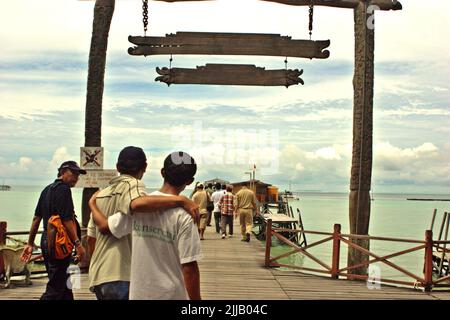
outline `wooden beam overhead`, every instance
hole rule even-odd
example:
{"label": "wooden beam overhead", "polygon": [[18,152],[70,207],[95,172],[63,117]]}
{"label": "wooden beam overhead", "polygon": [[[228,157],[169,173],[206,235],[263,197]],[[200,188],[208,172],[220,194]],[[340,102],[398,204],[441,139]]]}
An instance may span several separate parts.
{"label": "wooden beam overhead", "polygon": [[[260,1],[274,2],[282,4],[297,6],[307,6],[311,5],[318,6],[326,6],[331,7],[344,8],[355,9],[362,0],[262,0]],[[373,5],[377,6],[382,10],[401,10],[402,6],[400,2],[396,0],[371,0],[369,5]]]}
{"label": "wooden beam overhead", "polygon": [[155,80],[163,82],[168,85],[173,84],[191,84],[214,85],[235,85],[258,86],[284,86],[288,87],[291,85],[304,84],[304,82],[300,77],[304,70],[287,70],[283,69],[275,70],[266,70],[264,68],[253,65],[225,64],[207,64],[204,66],[199,66],[195,69],[179,68],[172,68],[170,69],[165,67],[161,69],[157,67],[156,70],[159,75]]}
{"label": "wooden beam overhead", "polygon": [[[354,9],[356,8],[361,0],[262,0],[260,1],[274,2],[287,5],[300,6],[307,6],[311,5],[318,6],[323,6]],[[369,4],[378,6],[382,10],[401,10],[403,5],[397,0],[372,0]],[[154,1],[175,2],[198,1],[213,1],[211,0],[156,0]]]}
{"label": "wooden beam overhead", "polygon": [[330,45],[330,41],[294,40],[289,37],[276,34],[261,34],[227,33],[187,32],[178,32],[175,34],[166,35],[166,37],[137,37],[129,36],[129,41],[138,46],[127,49],[130,55],[142,55],[181,54],[226,55],[241,55],[274,56],[312,58],[324,59],[329,57],[330,52],[324,49]]}

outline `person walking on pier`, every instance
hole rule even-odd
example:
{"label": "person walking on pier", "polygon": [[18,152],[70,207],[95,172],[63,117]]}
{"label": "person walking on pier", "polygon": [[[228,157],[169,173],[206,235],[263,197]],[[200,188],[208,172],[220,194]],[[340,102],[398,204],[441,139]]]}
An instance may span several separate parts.
{"label": "person walking on pier", "polygon": [[219,204],[221,209],[221,227],[222,239],[225,239],[226,235],[226,226],[229,225],[229,236],[231,237],[233,234],[233,218],[235,211],[236,198],[232,193],[233,186],[227,184],[226,189],[226,194],[222,196]]}
{"label": "person walking on pier", "polygon": [[220,227],[221,215],[221,210],[219,204],[219,203],[221,199],[227,191],[221,190],[221,184],[217,182],[215,186],[216,190],[211,196],[212,202],[213,200],[214,208],[213,212],[215,223],[215,227],[216,233],[220,233],[221,225]]}
{"label": "person walking on pier", "polygon": [[[182,208],[156,210],[153,214],[143,213],[136,211],[132,217],[132,246],[130,296],[130,300],[184,300],[188,299],[195,300],[200,300],[200,277],[197,262],[201,256],[200,241],[198,231],[191,216]],[[186,186],[192,183],[197,169],[196,163],[187,153],[179,152],[174,152],[165,159],[161,174],[165,180],[160,190],[152,193],[147,198],[160,196],[164,197],[177,196],[184,190]],[[90,207],[94,216],[103,216],[96,205],[94,197],[90,202]],[[178,161],[181,157],[182,162]]]}
{"label": "person walking on pier", "polygon": [[70,189],[76,185],[80,174],[86,174],[85,170],[81,169],[75,161],[67,161],[62,163],[58,170],[58,178],[51,184],[46,187],[41,193],[35,212],[27,244],[23,250],[21,260],[27,262],[30,260],[34,246],[34,242],[41,220],[43,220],[44,231],[41,238],[41,248],[49,281],[47,282],[46,290],[40,298],[42,300],[73,300],[73,293],[67,284],[69,276],[68,269],[72,258],[71,254],[62,259],[58,259],[49,252],[49,247],[47,233],[49,219],[54,215],[58,214],[68,236],[75,247],[78,258],[81,260],[85,253],[80,241],[81,233],[75,217],[72,195]]}
{"label": "person walking on pier", "polygon": [[204,188],[203,184],[199,184],[197,187],[197,192],[193,195],[192,200],[195,203],[199,206],[200,214],[199,231],[200,239],[204,241],[204,233],[206,228],[207,212],[208,214],[207,208],[207,204],[210,199],[208,194],[204,189]]}
{"label": "person walking on pier", "polygon": [[256,197],[253,191],[249,189],[244,185],[240,191],[236,194],[237,206],[236,204],[237,211],[239,215],[241,230],[242,238],[241,242],[242,241],[250,242],[250,235],[252,231],[253,223],[253,213],[255,209],[258,214],[258,210]]}
{"label": "person walking on pier", "polygon": [[209,182],[205,190],[207,193],[209,197],[208,196],[207,209],[208,213],[207,215],[206,224],[207,226],[211,226],[212,213],[214,209],[214,206],[211,196],[213,192],[213,184]]}

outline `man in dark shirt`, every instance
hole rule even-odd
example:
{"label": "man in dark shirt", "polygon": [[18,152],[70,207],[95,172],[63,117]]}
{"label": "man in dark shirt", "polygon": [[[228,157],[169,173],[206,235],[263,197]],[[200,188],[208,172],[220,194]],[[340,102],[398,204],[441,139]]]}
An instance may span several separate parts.
{"label": "man in dark shirt", "polygon": [[67,281],[69,277],[67,270],[70,264],[71,256],[61,260],[57,260],[49,256],[47,238],[47,224],[50,217],[55,214],[59,215],[69,237],[76,248],[77,256],[81,259],[85,252],[84,248],[81,246],[80,237],[75,220],[74,207],[70,188],[74,187],[78,180],[79,174],[86,174],[85,170],[81,169],[75,161],[67,161],[62,163],[58,171],[58,178],[44,189],[41,194],[38,202],[30,231],[28,242],[23,251],[22,256],[22,260],[26,262],[30,260],[33,249],[35,237],[37,233],[41,220],[43,220],[44,231],[41,238],[41,247],[49,280],[46,289],[40,300],[73,300],[73,295],[72,291],[67,285]]}

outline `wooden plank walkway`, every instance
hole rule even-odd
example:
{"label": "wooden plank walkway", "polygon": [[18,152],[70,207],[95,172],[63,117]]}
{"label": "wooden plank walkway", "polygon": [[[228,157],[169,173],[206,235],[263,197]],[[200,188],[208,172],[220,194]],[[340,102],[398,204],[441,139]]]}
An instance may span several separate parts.
{"label": "wooden plank walkway", "polygon": [[[203,258],[199,263],[201,275],[201,286],[202,298],[206,300],[308,300],[343,299],[348,300],[403,299],[450,300],[450,292],[439,292],[435,291],[429,294],[417,290],[384,286],[379,289],[368,289],[365,282],[355,281],[337,280],[295,272],[289,272],[264,268],[264,243],[257,240],[253,237],[249,243],[240,241],[240,226],[234,225],[235,235],[231,238],[221,239],[220,235],[215,233],[212,226],[207,228],[204,241],[202,241]],[[38,299],[45,289],[47,277],[33,278],[33,285],[28,287],[15,282],[13,289],[0,289],[0,300],[23,299]],[[87,274],[80,274],[81,289],[74,290],[75,299],[81,299],[86,300],[95,299],[95,295],[88,290],[88,283]]]}

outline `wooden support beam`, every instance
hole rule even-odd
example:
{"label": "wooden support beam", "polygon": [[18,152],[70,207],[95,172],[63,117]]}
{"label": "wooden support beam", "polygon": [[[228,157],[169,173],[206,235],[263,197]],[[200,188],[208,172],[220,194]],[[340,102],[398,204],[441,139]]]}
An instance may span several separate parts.
{"label": "wooden support beam", "polygon": [[[260,1],[274,2],[287,5],[300,6],[307,6],[311,5],[318,6],[323,6],[354,9],[357,7],[360,0],[262,0]],[[378,6],[382,10],[401,10],[402,6],[400,2],[396,0],[372,0],[370,4]],[[200,1],[212,1],[210,0],[154,0],[156,1],[173,2]]]}
{"label": "wooden support beam", "polygon": [[[361,1],[358,7],[354,12],[355,28],[355,68],[353,81],[354,91],[353,140],[352,160],[349,201],[350,234],[367,235],[369,230],[371,202],[370,194],[372,170],[373,124],[374,69],[375,32],[374,28],[369,28],[366,22],[370,16],[367,10],[367,3]],[[353,248],[349,248],[348,255],[348,265],[355,265],[367,261],[369,256]],[[368,240],[355,239],[351,241],[364,248],[369,249],[370,244]],[[367,273],[367,268],[363,267],[352,271],[352,273],[363,275]]]}
{"label": "wooden support beam", "polygon": [[257,67],[253,65],[225,64],[206,64],[206,66],[199,66],[195,69],[179,68],[155,68],[159,76],[154,80],[163,82],[168,85],[173,84],[192,84],[215,85],[237,85],[260,86],[284,86],[288,87],[291,85],[304,84],[304,81],[299,77],[303,72],[303,70],[287,70],[283,69],[277,70],[265,70],[265,68]]}
{"label": "wooden support beam", "polygon": [[[287,5],[300,6],[310,6],[308,5],[321,6],[344,8],[355,9],[358,5],[361,0],[263,0],[261,1],[274,2]],[[378,6],[380,10],[401,10],[402,6],[400,2],[396,0],[372,0],[369,5],[373,5]]]}
{"label": "wooden support beam", "polygon": [[[89,54],[87,88],[85,114],[85,142],[84,146],[101,146],[102,110],[102,106],[104,86],[104,79],[107,51],[109,31],[115,7],[115,0],[96,0],[95,5],[90,49]],[[87,227],[90,217],[90,210],[88,202],[91,197],[98,189],[96,188],[84,188],[82,198],[82,226]]]}
{"label": "wooden support beam", "polygon": [[274,34],[223,33],[193,32],[178,32],[175,34],[170,34],[165,37],[155,37],[129,36],[129,41],[138,46],[128,49],[129,55],[136,55],[187,54],[222,55],[242,55],[273,56],[311,58],[325,59],[329,57],[330,52],[324,49],[330,45],[330,41],[292,40],[291,37]]}

